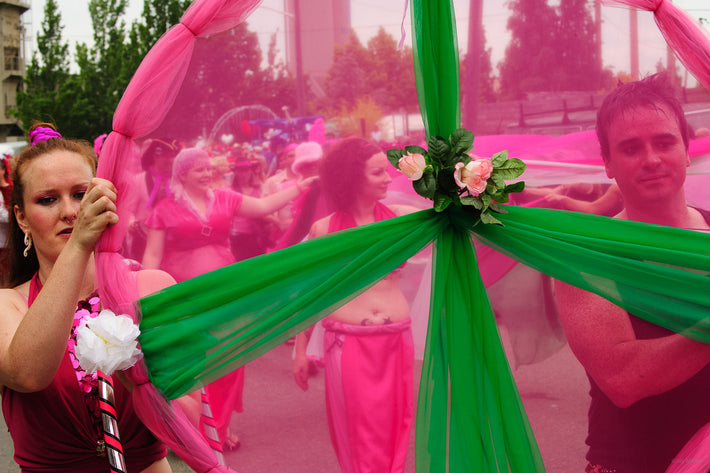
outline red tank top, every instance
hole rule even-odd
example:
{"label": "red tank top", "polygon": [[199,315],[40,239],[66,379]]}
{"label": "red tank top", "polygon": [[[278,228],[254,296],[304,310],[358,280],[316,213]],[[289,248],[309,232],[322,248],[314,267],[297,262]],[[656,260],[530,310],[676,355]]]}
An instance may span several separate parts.
{"label": "red tank top", "polygon": [[[4,387],[2,391],[2,411],[15,448],[14,458],[23,472],[88,473],[106,473],[109,469],[108,458],[98,452],[100,434],[90,404],[79,386],[68,352],[66,352],[51,384],[44,390],[32,393],[20,393]],[[167,450],[138,419],[133,409],[130,395],[121,382],[116,382],[114,387],[119,423],[119,431],[129,472],[139,472],[166,456]],[[32,304],[42,286],[36,274],[30,285],[28,305]]]}

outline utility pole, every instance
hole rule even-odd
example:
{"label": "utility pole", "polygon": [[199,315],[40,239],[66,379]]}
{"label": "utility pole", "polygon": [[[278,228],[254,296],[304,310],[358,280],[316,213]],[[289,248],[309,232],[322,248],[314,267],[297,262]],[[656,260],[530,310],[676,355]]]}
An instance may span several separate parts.
{"label": "utility pole", "polygon": [[676,74],[676,60],[675,55],[673,49],[669,46],[667,46],[667,73],[672,87],[675,88],[680,87],[680,83],[679,85]]}
{"label": "utility pole", "polygon": [[629,15],[630,23],[629,27],[630,33],[630,73],[633,80],[638,80],[640,75],[639,66],[639,56],[638,33],[638,22],[637,15],[638,13],[636,8],[630,8],[630,17]]}
{"label": "utility pole", "polygon": [[470,0],[469,13],[468,51],[466,65],[466,92],[464,103],[465,107],[464,114],[466,126],[475,132],[477,128],[478,113],[480,94],[481,59],[484,37],[482,27],[482,18],[483,0]]}
{"label": "utility pole", "polygon": [[300,6],[300,0],[294,0],[294,27],[295,31],[294,40],[295,44],[296,72],[297,104],[297,111],[299,116],[305,116],[305,95],[303,75],[303,67],[301,37],[301,18],[302,12]]}
{"label": "utility pole", "polygon": [[598,67],[600,74],[603,69],[602,44],[602,27],[601,6],[601,2],[593,0],[594,1],[595,23],[596,36],[597,48],[597,55]]}

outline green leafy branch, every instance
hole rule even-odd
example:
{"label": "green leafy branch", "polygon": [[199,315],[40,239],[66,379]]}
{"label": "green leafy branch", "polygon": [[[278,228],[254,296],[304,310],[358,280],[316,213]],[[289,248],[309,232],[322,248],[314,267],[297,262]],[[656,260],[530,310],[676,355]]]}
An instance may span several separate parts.
{"label": "green leafy branch", "polygon": [[[433,201],[435,210],[440,213],[451,205],[472,209],[483,223],[502,224],[490,212],[505,212],[496,203],[508,203],[510,193],[523,191],[525,185],[523,180],[507,185],[505,181],[514,179],[522,175],[526,167],[524,162],[516,158],[508,158],[507,150],[490,157],[490,164],[477,162],[469,166],[473,159],[468,152],[473,147],[474,137],[472,132],[464,128],[459,128],[452,133],[448,140],[439,136],[431,136],[427,142],[428,150],[418,146],[407,146],[403,149],[395,148],[387,151],[387,156],[392,165],[413,180],[414,190],[420,195]],[[462,187],[460,183],[468,178],[474,181],[479,187],[486,186],[482,192],[472,192],[468,183]],[[491,173],[486,179],[480,177],[488,174],[487,170]],[[485,159],[478,159],[475,161],[488,161]]]}

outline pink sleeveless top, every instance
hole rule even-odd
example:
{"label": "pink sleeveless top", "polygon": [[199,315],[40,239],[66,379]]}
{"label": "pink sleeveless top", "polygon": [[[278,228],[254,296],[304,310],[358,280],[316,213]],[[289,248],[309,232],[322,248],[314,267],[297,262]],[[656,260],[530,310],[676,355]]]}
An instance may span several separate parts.
{"label": "pink sleeveless top", "polygon": [[[30,393],[20,393],[4,387],[2,391],[2,411],[15,448],[14,458],[23,472],[84,473],[106,473],[109,469],[109,460],[101,448],[102,436],[98,403],[95,394],[82,392],[68,351],[66,352],[51,384],[42,391]],[[166,456],[166,447],[158,441],[140,421],[133,410],[130,394],[120,382],[116,381],[114,385],[119,424],[119,431],[129,472],[139,472]],[[36,273],[30,285],[28,305],[31,305],[42,287]],[[77,307],[83,306],[81,301]]]}
{"label": "pink sleeveless top", "polygon": [[[349,212],[343,211],[336,211],[331,217],[329,222],[328,233],[334,232],[357,226],[354,217]],[[393,211],[383,204],[378,201],[375,206],[374,213],[375,222],[396,217],[396,215]]]}
{"label": "pink sleeveless top", "polygon": [[[358,226],[353,216],[349,212],[343,211],[336,211],[331,217],[329,222],[328,233],[331,233]],[[374,213],[375,222],[397,217],[397,216],[390,208],[378,201],[375,206]],[[405,267],[406,261],[394,271],[391,274],[397,273]]]}

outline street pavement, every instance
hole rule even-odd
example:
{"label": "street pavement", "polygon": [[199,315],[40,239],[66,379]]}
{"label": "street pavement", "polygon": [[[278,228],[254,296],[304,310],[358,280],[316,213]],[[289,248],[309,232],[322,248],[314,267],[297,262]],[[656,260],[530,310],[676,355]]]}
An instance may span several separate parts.
{"label": "street pavement", "polygon": [[[310,378],[310,389],[304,393],[294,384],[291,372],[291,346],[282,345],[246,366],[244,398],[244,412],[233,416],[231,427],[241,437],[241,449],[226,454],[228,465],[242,473],[337,473],[339,469],[329,438],[324,403],[323,371]],[[541,363],[519,367],[513,371],[516,381],[544,460],[548,473],[581,473],[584,468],[586,417],[588,405],[588,380],[567,345],[557,353]],[[3,423],[0,427],[0,473],[20,473],[13,461],[11,440]],[[169,460],[174,473],[186,473],[192,471],[178,458],[170,452]],[[414,433],[412,433],[406,473],[414,473]],[[507,340],[504,328],[501,335],[507,348]],[[418,381],[420,364],[414,377]]]}

